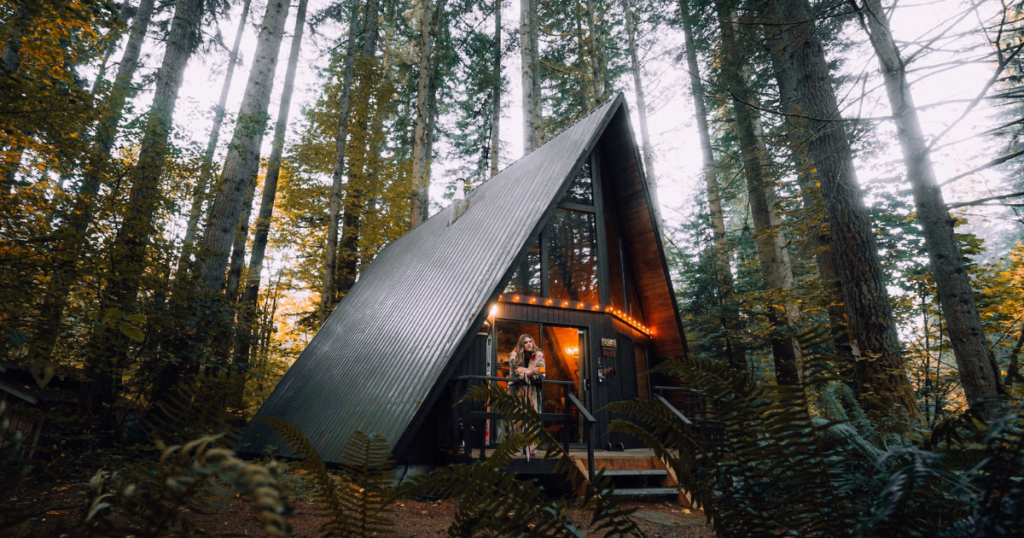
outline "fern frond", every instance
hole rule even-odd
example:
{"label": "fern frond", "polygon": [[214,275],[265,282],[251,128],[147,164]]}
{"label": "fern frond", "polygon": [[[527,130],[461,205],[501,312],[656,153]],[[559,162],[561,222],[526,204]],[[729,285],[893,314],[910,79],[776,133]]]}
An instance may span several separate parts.
{"label": "fern frond", "polygon": [[288,537],[290,529],[285,519],[288,510],[277,482],[278,469],[275,465],[265,466],[248,463],[236,457],[232,451],[214,446],[222,440],[212,435],[167,448],[160,443],[162,453],[151,478],[141,483],[129,484],[119,474],[100,471],[90,479],[90,503],[73,535],[80,537],[133,536],[144,538],[163,536],[188,536],[204,534],[202,529],[184,513],[183,508],[222,508],[239,496],[251,497],[266,534],[276,537]]}
{"label": "fern frond", "polygon": [[303,434],[301,429],[285,421],[275,417],[262,416],[258,418],[270,425],[292,451],[296,459],[305,456],[301,463],[302,468],[308,472],[316,486],[315,500],[318,506],[320,515],[328,519],[320,529],[330,536],[349,536],[352,521],[339,498],[339,491],[336,481],[330,476],[320,455]]}

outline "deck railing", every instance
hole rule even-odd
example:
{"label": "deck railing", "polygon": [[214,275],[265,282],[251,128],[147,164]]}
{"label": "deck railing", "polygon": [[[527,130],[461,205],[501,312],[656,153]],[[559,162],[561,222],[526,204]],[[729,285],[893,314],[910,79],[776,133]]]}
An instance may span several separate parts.
{"label": "deck railing", "polygon": [[[564,450],[568,456],[570,448],[570,425],[575,422],[569,406],[574,406],[583,422],[583,437],[587,448],[588,468],[588,475],[591,480],[595,474],[594,452],[595,438],[594,426],[596,422],[595,418],[570,389],[576,385],[573,381],[543,380],[543,384],[556,385],[563,385],[565,392],[565,413],[539,413],[541,423],[559,423],[564,424],[562,431]],[[486,460],[486,433],[484,425],[488,419],[505,420],[504,413],[485,411],[469,411],[470,424],[471,433],[475,424],[480,422],[480,461]],[[516,376],[504,377],[473,375],[467,375],[456,378],[462,385],[460,392],[464,394],[468,391],[468,384],[473,381],[494,382],[507,382],[512,383],[519,382],[520,378]],[[474,435],[470,433],[467,437],[466,455],[471,457],[473,446]]]}
{"label": "deck railing", "polygon": [[[653,399],[668,408],[686,427],[695,430],[699,436],[707,441],[715,458],[720,458],[724,448],[724,424],[715,418],[714,411],[708,408],[707,402],[700,396],[698,391],[681,387],[655,386]],[[683,393],[683,402],[674,402],[665,397],[665,392]],[[682,405],[681,411],[678,404]]]}

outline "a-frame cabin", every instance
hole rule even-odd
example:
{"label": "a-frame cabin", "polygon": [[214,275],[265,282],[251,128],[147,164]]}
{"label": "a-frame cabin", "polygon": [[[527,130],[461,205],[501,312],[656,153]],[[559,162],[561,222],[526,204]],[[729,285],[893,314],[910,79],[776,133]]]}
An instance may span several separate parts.
{"label": "a-frame cabin", "polygon": [[[600,410],[609,402],[635,398],[650,399],[656,381],[647,370],[666,357],[685,355],[686,346],[655,214],[629,122],[627,108],[621,94],[470,192],[464,213],[449,207],[382,250],[277,386],[256,416],[275,416],[300,428],[326,461],[338,461],[342,446],[356,430],[384,435],[391,443],[396,463],[434,466],[466,455],[466,447],[497,440],[497,425],[470,420],[467,409],[452,408],[467,385],[467,376],[508,376],[502,366],[520,334],[530,333],[548,358],[543,412],[580,414],[566,399],[567,386],[596,419],[593,436],[598,447],[632,441],[607,432],[612,416]],[[280,439],[263,421],[253,420],[242,432],[243,447],[253,453],[275,444],[283,457],[290,454]],[[580,443],[582,429],[571,425],[565,433]]]}

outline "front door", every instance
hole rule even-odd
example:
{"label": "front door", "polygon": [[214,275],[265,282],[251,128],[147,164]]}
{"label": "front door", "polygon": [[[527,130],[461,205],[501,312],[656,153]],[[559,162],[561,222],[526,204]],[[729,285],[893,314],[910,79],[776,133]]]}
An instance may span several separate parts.
{"label": "front door", "polygon": [[[588,408],[592,407],[589,388],[590,353],[587,348],[587,331],[582,328],[497,319],[495,323],[495,346],[491,371],[502,377],[510,375],[508,368],[508,357],[522,334],[529,334],[540,347],[544,354],[546,365],[546,380],[571,383],[570,389]],[[543,413],[565,413],[567,409],[576,419],[576,423],[570,426],[571,441],[575,443],[582,442],[582,425],[577,411],[566,398],[566,386],[561,383],[550,382],[543,385]],[[547,429],[561,441],[562,424],[549,424]],[[499,441],[504,437],[494,430],[491,438]]]}

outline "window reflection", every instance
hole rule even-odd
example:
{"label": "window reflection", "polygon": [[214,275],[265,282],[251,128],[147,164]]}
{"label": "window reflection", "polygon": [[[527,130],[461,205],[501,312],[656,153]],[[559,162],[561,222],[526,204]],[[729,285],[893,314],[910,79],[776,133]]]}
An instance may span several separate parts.
{"label": "window reflection", "polygon": [[542,296],[541,263],[541,255],[539,238],[534,238],[528,245],[528,250],[526,255],[520,263],[504,291],[507,294],[517,294],[538,297]]}
{"label": "window reflection", "polygon": [[588,159],[584,164],[561,201],[591,206],[594,204],[593,187],[593,183],[590,163]]}
{"label": "window reflection", "polygon": [[593,213],[571,211],[558,209],[554,220],[545,230],[543,235],[547,243],[549,296],[553,298],[598,303],[599,299],[598,290],[598,272],[596,246],[595,218]]}
{"label": "window reflection", "polygon": [[608,276],[609,280],[608,284],[610,304],[616,309],[625,309],[625,296],[622,257],[620,241],[610,196],[604,195],[606,239],[607,244]]}

